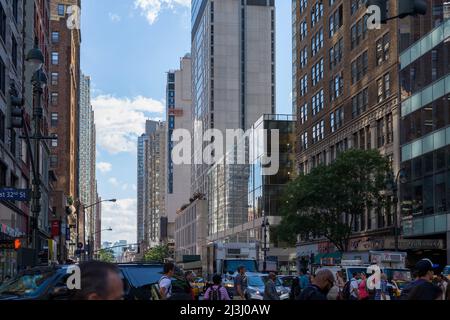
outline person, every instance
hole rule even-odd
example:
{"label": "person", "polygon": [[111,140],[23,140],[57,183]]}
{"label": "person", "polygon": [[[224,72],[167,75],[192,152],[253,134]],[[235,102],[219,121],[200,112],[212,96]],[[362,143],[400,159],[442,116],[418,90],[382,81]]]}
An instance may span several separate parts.
{"label": "person", "polygon": [[376,289],[375,300],[391,300],[389,293],[387,277],[385,273],[383,273],[381,274],[380,283],[380,288],[378,288]]}
{"label": "person", "polygon": [[300,272],[300,285],[302,290],[309,286],[310,282],[310,280],[307,274],[307,270],[305,269],[301,269]]}
{"label": "person", "polygon": [[442,291],[439,287],[435,285],[430,282],[422,282],[422,283],[412,288],[407,297],[407,300],[425,300],[429,301],[438,300],[442,300]]}
{"label": "person", "polygon": [[[421,259],[415,266],[415,268],[417,279],[412,282],[403,288],[401,295],[401,300],[435,300],[433,299],[429,299],[435,295],[437,286],[432,283],[434,276],[434,266],[430,259]],[[413,289],[420,286],[420,288],[416,290]]]}
{"label": "person", "polygon": [[194,290],[192,286],[193,281],[194,282],[196,275],[193,271],[189,270],[190,271],[186,271],[184,276],[188,287],[187,290],[190,295],[191,295],[193,300],[194,300],[198,297],[195,296]]}
{"label": "person", "polygon": [[80,282],[81,288],[78,290],[74,290],[72,300],[122,300],[124,295],[124,284],[120,275],[120,271],[116,265],[110,263],[99,261],[90,261],[79,264],[80,271],[81,283]]}
{"label": "person", "polygon": [[248,282],[246,274],[246,269],[244,266],[240,266],[237,270],[238,273],[234,280],[234,290],[235,288],[234,296],[234,300],[245,300],[245,293],[247,289],[248,285]]}
{"label": "person", "polygon": [[369,298],[369,294],[367,288],[367,277],[365,273],[363,271],[360,275],[360,277],[358,287],[358,299],[361,300],[368,300]]}
{"label": "person", "polygon": [[337,298],[338,300],[342,300],[344,299],[343,295],[343,291],[345,284],[345,282],[342,270],[340,270],[336,272],[336,281],[335,285],[338,289],[338,294]]}
{"label": "person", "polygon": [[302,291],[300,295],[299,300],[309,301],[316,300],[328,300],[327,297],[328,294],[334,285],[335,280],[333,274],[329,269],[323,269],[318,271],[311,283]]}
{"label": "person", "polygon": [[214,275],[213,278],[213,285],[209,287],[206,291],[204,296],[204,300],[222,300],[226,301],[231,300],[229,296],[228,291],[222,285],[222,279],[221,275]]}
{"label": "person", "polygon": [[350,288],[349,286],[350,294],[349,299],[352,300],[359,300],[359,285],[358,281],[359,277],[358,273],[354,272],[350,281]]}
{"label": "person", "polygon": [[272,273],[269,273],[268,279],[265,285],[264,295],[263,296],[263,300],[280,300],[280,298],[276,289],[276,283],[275,285],[276,280],[276,276],[275,273],[271,272]]}
{"label": "person", "polygon": [[164,264],[163,269],[163,275],[158,282],[160,290],[160,293],[162,300],[167,300],[171,298],[172,294],[172,278],[174,274],[175,270],[175,265],[171,262],[169,262]]}
{"label": "person", "polygon": [[295,277],[292,282],[290,294],[290,300],[299,300],[301,292],[300,281],[301,280],[297,277]]}
{"label": "person", "polygon": [[437,278],[438,281],[437,286],[441,289],[442,293],[442,299],[440,300],[447,300],[448,288],[448,280],[443,274],[439,274]]}

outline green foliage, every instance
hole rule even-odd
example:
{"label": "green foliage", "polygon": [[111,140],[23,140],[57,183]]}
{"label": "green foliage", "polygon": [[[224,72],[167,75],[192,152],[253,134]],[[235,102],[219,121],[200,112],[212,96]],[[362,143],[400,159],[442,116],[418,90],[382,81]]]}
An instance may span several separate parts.
{"label": "green foliage", "polygon": [[115,258],[112,250],[110,249],[101,249],[98,254],[99,254],[99,260],[102,261],[111,263],[115,261]]}
{"label": "green foliage", "polygon": [[159,262],[163,263],[166,258],[169,258],[170,254],[168,245],[159,245],[145,252],[143,259],[147,262]]}
{"label": "green foliage", "polygon": [[386,207],[386,202],[381,193],[385,188],[386,177],[390,170],[388,160],[381,156],[378,151],[352,150],[341,154],[331,165],[315,167],[309,174],[300,176],[286,187],[285,194],[282,201],[282,222],[275,230],[276,237],[291,244],[296,244],[298,234],[303,240],[316,236],[325,237],[341,251],[347,251],[351,228],[355,218],[365,213],[365,209]]}

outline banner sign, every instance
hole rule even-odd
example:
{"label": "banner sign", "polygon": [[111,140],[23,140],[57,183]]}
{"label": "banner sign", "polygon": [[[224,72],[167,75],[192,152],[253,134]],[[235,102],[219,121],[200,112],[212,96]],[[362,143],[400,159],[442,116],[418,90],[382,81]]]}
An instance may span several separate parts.
{"label": "banner sign", "polygon": [[0,201],[26,201],[30,201],[31,197],[31,190],[29,189],[25,189],[5,188],[0,188]]}

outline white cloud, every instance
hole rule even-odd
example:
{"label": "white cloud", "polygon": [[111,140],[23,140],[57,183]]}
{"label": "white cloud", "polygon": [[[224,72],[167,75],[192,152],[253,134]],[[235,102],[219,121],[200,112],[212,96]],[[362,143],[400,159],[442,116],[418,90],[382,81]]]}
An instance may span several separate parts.
{"label": "white cloud", "polygon": [[156,21],[161,11],[166,9],[173,10],[177,7],[182,7],[189,8],[192,0],[135,0],[135,7],[142,10],[142,15],[145,15],[149,23],[152,24]]}
{"label": "white cloud", "polygon": [[105,241],[115,242],[121,240],[126,240],[130,243],[136,243],[136,223],[137,203],[136,199],[118,199],[116,203],[112,203],[104,202],[102,208],[102,230],[111,227],[113,231],[106,231],[102,233],[102,242]]}
{"label": "white cloud", "polygon": [[119,15],[115,13],[111,13],[110,11],[109,16],[110,20],[115,23],[116,23],[121,21],[121,19],[120,15]]}
{"label": "white cloud", "polygon": [[124,183],[126,184],[122,185],[122,190],[126,191],[128,188],[128,184]]}
{"label": "white cloud", "polygon": [[98,170],[103,173],[110,172],[112,169],[112,164],[107,162],[100,162],[96,165],[98,169]]}
{"label": "white cloud", "polygon": [[137,191],[137,186],[134,184],[132,184],[132,189],[133,191]]}
{"label": "white cloud", "polygon": [[100,95],[93,99],[92,103],[95,113],[95,118],[97,133],[97,142],[99,146],[112,154],[117,154],[123,152],[128,152],[132,153],[136,152],[137,137],[144,133],[145,129],[145,121],[150,118],[157,120],[161,119],[164,108],[164,103],[147,97],[139,96],[132,98],[120,98],[109,95]]}
{"label": "white cloud", "polygon": [[120,183],[119,182],[116,178],[112,177],[113,178],[109,178],[108,181],[109,183],[115,187],[118,187]]}

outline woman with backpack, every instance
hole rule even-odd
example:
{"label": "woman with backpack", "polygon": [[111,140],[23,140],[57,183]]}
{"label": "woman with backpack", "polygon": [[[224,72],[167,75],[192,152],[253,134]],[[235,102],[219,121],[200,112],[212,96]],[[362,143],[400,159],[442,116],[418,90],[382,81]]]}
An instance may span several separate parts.
{"label": "woman with backpack", "polygon": [[217,300],[231,300],[226,289],[222,285],[222,279],[221,275],[214,275],[213,278],[213,285],[207,289],[207,290],[204,296],[204,300],[212,300],[210,301]]}

